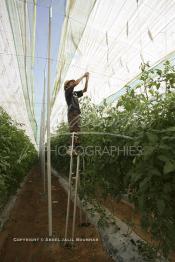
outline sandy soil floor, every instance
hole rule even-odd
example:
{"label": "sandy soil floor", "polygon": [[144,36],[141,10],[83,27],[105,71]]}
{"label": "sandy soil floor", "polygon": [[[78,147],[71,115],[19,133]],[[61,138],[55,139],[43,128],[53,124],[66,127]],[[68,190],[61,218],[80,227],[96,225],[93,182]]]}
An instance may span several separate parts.
{"label": "sandy soil floor", "polygon": [[[27,181],[18,197],[9,219],[0,235],[0,262],[54,262],[73,261],[77,262],[81,261],[86,262],[91,262],[95,261],[104,262],[113,261],[106,253],[102,245],[100,237],[92,224],[88,227],[81,227],[79,219],[79,211],[77,208],[76,237],[80,238],[98,239],[100,241],[82,242],[76,242],[75,247],[65,247],[62,242],[57,241],[55,242],[49,242],[45,241],[48,236],[47,201],[47,196],[43,194],[43,189],[41,176],[38,169],[35,167],[29,175]],[[61,239],[64,237],[67,195],[66,194],[60,185],[57,178],[52,177],[52,190],[53,212],[53,234],[54,238]],[[35,242],[15,241],[18,238],[39,238],[40,240]],[[70,220],[72,224],[72,215]],[[71,236],[71,232],[69,232],[69,236]],[[40,239],[43,238],[43,243]]]}

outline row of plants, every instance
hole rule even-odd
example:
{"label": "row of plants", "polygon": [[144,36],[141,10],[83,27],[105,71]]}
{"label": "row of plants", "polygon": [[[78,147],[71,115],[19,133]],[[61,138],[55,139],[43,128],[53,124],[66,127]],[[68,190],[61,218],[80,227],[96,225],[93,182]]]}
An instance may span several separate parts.
{"label": "row of plants", "polygon": [[31,143],[29,138],[21,128],[21,124],[18,124],[12,120],[10,116],[0,107],[0,211],[1,211],[11,195],[15,194],[15,193],[23,179],[36,161],[37,159],[37,153],[35,148],[33,144]]}
{"label": "row of plants", "polygon": [[[128,194],[130,200],[140,212],[142,226],[145,230],[150,232],[156,241],[156,248],[160,250],[166,255],[175,248],[175,168],[175,73],[175,68],[167,61],[162,69],[150,69],[149,64],[142,65],[140,80],[134,89],[127,86],[127,92],[119,99],[115,105],[109,105],[104,102],[101,106],[94,105],[89,98],[84,98],[81,103],[82,112],[81,121],[81,146],[80,151],[84,157],[85,165],[80,192],[80,197],[89,201],[99,198],[103,199],[110,195],[113,199],[119,200],[123,194]],[[69,164],[69,158],[65,156],[60,149],[67,145],[69,140],[68,127],[66,123],[62,123],[59,127],[56,134],[52,139],[52,165],[61,173],[68,174]]]}

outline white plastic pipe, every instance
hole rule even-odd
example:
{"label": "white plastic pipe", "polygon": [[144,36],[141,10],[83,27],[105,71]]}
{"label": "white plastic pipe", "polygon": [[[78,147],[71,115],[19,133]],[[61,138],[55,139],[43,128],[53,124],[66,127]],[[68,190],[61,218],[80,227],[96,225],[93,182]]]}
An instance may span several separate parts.
{"label": "white plastic pipe", "polygon": [[52,9],[50,6],[49,13],[49,29],[48,48],[48,77],[47,96],[47,169],[48,195],[48,226],[49,236],[52,236],[52,203],[51,184],[51,159],[50,140],[50,101],[50,65],[51,47],[51,25],[52,13]]}
{"label": "white plastic pipe", "polygon": [[70,164],[69,175],[68,195],[67,205],[66,220],[65,235],[65,242],[67,238],[68,227],[69,219],[70,207],[71,191],[71,184],[72,178],[73,162],[73,153],[74,137],[74,133],[73,131],[72,136],[71,152]]}
{"label": "white plastic pipe", "polygon": [[77,193],[78,189],[79,173],[80,158],[79,154],[77,157],[77,161],[76,174],[76,179],[75,188],[74,203],[73,217],[72,230],[72,238],[74,241],[75,231],[75,224],[76,218],[77,202]]}

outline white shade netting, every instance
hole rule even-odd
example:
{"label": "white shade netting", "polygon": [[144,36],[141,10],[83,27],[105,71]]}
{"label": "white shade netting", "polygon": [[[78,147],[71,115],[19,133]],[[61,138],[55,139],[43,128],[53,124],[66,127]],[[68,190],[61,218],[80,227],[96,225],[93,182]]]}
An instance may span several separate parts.
{"label": "white shade netting", "polygon": [[[63,85],[65,80],[74,79],[78,78],[87,71],[90,72],[89,88],[87,94],[95,104],[99,103],[105,98],[120,90],[126,84],[137,76],[140,72],[140,64],[149,61],[150,65],[153,66],[162,60],[166,59],[167,55],[174,51],[175,41],[175,1],[169,0],[112,0],[108,1],[104,0],[91,1],[87,1],[87,8],[83,0],[78,0],[74,1],[68,0],[66,12],[69,14],[65,19],[62,31],[62,38],[58,60],[58,72],[55,84],[54,101],[51,117],[51,123],[52,133],[55,130],[60,122],[66,119],[66,102],[65,104]],[[82,12],[85,18],[84,11],[88,17],[87,21],[82,19]],[[76,89],[81,89],[83,84],[82,82]],[[82,32],[82,25],[84,21],[84,27]],[[73,51],[70,47],[74,45]],[[63,66],[64,62],[64,69],[62,72]]]}
{"label": "white shade netting", "polygon": [[[2,0],[0,2],[0,55],[1,59],[0,68],[0,88],[1,92],[0,97],[0,105],[11,117],[15,121],[20,124],[21,128],[25,130],[27,135],[29,136],[32,142],[36,145],[32,123],[34,123],[34,115],[32,103],[33,97],[32,99],[33,93],[31,86],[32,85],[31,72],[31,68],[28,62],[26,62],[26,71],[23,63],[25,63],[24,58],[32,54],[29,44],[27,46],[28,54],[24,52],[23,44],[20,47],[20,43],[23,43],[23,39],[24,35],[21,30],[21,35],[14,35],[14,29],[18,32],[20,32],[22,24],[24,27],[24,22],[20,21],[21,17],[25,17],[19,12],[22,12],[24,3],[12,1],[11,2]],[[27,40],[30,44],[30,34],[29,29],[26,32]],[[31,104],[31,106],[27,108],[26,103],[26,99],[28,99],[28,105]],[[14,36],[18,42],[18,46],[15,41]],[[25,18],[28,24],[28,17]],[[13,16],[16,18],[13,21]],[[10,15],[9,12],[13,12]],[[11,22],[9,14],[11,17]]]}

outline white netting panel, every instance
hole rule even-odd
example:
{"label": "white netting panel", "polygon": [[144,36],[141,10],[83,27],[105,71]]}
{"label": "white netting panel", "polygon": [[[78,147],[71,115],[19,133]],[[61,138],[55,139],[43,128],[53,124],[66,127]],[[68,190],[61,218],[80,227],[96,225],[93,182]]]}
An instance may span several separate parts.
{"label": "white netting panel", "polygon": [[[136,76],[140,71],[139,67],[141,63],[149,61],[152,66],[175,49],[175,2],[171,0],[124,0],[112,0],[108,1],[104,0],[97,0],[92,10],[90,10],[88,20],[77,46],[76,51],[71,59],[70,64],[64,73],[64,78],[57,86],[61,89],[58,93],[52,110],[51,119],[52,131],[54,131],[58,124],[64,119],[66,119],[66,106],[64,97],[63,86],[64,80],[75,79],[86,71],[90,71],[90,77],[88,94],[95,103],[99,103],[106,97],[121,89],[125,84]],[[70,0],[68,0],[67,6],[69,15],[69,21],[70,25],[75,19],[80,21],[74,24],[73,37],[69,34],[65,35],[65,27],[63,27],[64,40],[59,48],[65,48],[58,61],[58,69],[61,65],[61,61],[68,62],[64,54],[71,51],[70,47],[67,43],[71,43],[76,39],[79,34],[79,28],[82,27],[81,22],[81,10],[86,10],[83,0],[77,0],[75,5],[70,6]],[[78,88],[82,88],[81,84]]]}

